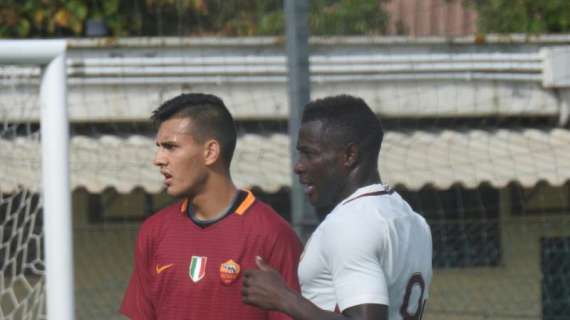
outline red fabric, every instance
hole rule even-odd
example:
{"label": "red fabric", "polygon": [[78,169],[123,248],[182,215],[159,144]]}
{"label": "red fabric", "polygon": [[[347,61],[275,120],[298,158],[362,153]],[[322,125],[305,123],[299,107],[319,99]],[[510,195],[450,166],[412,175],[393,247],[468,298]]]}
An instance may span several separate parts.
{"label": "red fabric", "polygon": [[[283,314],[275,312],[268,312],[243,304],[241,296],[243,270],[255,267],[255,256],[259,255],[280,272],[292,288],[299,291],[297,268],[302,248],[300,242],[288,223],[268,206],[256,200],[242,215],[234,213],[213,225],[203,229],[195,225],[185,214],[180,212],[180,202],[164,209],[147,219],[139,232],[136,247],[134,269],[120,311],[131,319],[138,320],[164,319],[207,320],[245,319],[250,320],[281,320],[290,318]],[[189,277],[189,267],[192,256],[207,256],[206,271],[204,278],[195,283]],[[229,284],[224,284],[221,277],[220,266],[231,259],[239,265],[240,271],[235,280]]]}

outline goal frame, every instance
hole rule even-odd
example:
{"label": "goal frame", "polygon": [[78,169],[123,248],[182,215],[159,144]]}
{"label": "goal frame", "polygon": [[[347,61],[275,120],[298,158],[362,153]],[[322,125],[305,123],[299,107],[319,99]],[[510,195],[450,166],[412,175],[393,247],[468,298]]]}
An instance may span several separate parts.
{"label": "goal frame", "polygon": [[43,202],[43,220],[47,314],[47,319],[74,320],[74,305],[73,254],[69,165],[69,128],[67,104],[66,40],[55,40],[0,40],[0,64],[23,65],[41,65],[42,69],[40,89],[40,102],[41,152],[42,184],[41,191]]}

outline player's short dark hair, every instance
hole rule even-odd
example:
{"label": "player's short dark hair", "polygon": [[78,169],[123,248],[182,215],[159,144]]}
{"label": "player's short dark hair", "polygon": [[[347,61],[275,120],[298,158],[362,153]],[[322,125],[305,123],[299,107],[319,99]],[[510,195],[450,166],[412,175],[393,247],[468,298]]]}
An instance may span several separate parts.
{"label": "player's short dark hair", "polygon": [[302,123],[313,121],[320,121],[323,123],[325,132],[333,133],[337,142],[344,144],[354,143],[360,146],[360,152],[375,164],[377,163],[380,150],[384,135],[382,125],[379,119],[366,103],[363,99],[348,95],[338,95],[315,100],[309,103],[305,107],[302,119]]}
{"label": "player's short dark hair", "polygon": [[214,138],[221,144],[221,156],[229,168],[235,148],[237,136],[235,124],[232,116],[222,100],[218,97],[210,94],[196,93],[187,93],[181,94],[163,103],[160,107],[153,111],[151,119],[156,126],[172,118],[191,118],[196,129],[192,133],[195,139],[202,143],[209,138]]}

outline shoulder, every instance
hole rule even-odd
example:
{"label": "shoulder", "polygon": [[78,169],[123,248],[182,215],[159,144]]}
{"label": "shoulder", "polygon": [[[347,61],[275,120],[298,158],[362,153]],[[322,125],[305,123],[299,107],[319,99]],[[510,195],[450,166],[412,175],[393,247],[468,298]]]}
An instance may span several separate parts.
{"label": "shoulder", "polygon": [[361,199],[337,206],[325,219],[318,228],[325,251],[336,252],[340,251],[346,254],[356,254],[361,251],[373,250],[384,243],[389,235],[389,226],[390,222],[382,215],[378,213],[377,207],[366,203],[369,199]]}
{"label": "shoulder", "polygon": [[338,212],[338,218],[349,216],[366,224],[373,222],[376,223],[390,223],[394,220],[404,218],[415,218],[420,217],[396,191],[390,188],[384,190],[379,192],[366,193],[356,197],[346,200],[337,206],[333,212]]}
{"label": "shoulder", "polygon": [[278,243],[288,246],[300,246],[300,241],[290,224],[272,208],[267,204],[262,201],[255,199],[251,206],[244,212],[243,216],[245,224],[249,234],[259,237],[265,241],[267,245]]}
{"label": "shoulder", "polygon": [[354,201],[342,203],[335,207],[322,223],[323,229],[344,230],[350,231],[351,230],[358,232],[359,229],[368,229],[372,228],[377,229],[378,227],[388,223],[385,215],[381,214],[385,207],[385,199],[360,198]]}
{"label": "shoulder", "polygon": [[334,238],[343,238],[347,240],[352,239],[353,243],[357,241],[364,242],[373,242],[380,245],[383,243],[389,243],[402,234],[414,233],[416,237],[422,237],[424,233],[429,233],[429,227],[423,217],[414,211],[404,199],[395,191],[388,194],[361,197],[357,198],[352,201],[342,203],[333,210],[325,222],[327,222],[324,234],[330,240]]}
{"label": "shoulder", "polygon": [[145,219],[140,229],[141,233],[151,233],[156,231],[164,227],[170,223],[178,215],[182,214],[180,210],[182,203],[183,202],[180,200],[161,209],[154,213],[149,217]]}
{"label": "shoulder", "polygon": [[271,207],[269,205],[258,199],[256,199],[252,206],[248,209],[246,213],[245,218],[250,220],[250,222],[255,223],[260,227],[256,229],[264,230],[264,229],[270,232],[280,231],[281,232],[292,232],[292,229],[289,223],[281,216]]}
{"label": "shoulder", "polygon": [[246,217],[249,231],[248,233],[261,241],[263,256],[282,272],[287,269],[292,269],[296,272],[297,264],[303,248],[301,241],[289,223],[267,204],[261,201],[256,200],[248,211],[249,217]]}

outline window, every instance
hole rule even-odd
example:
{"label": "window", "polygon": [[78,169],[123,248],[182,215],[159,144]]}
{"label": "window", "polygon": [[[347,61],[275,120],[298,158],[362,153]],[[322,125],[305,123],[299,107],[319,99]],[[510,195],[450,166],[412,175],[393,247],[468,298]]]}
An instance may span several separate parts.
{"label": "window", "polygon": [[541,247],[542,293],[542,311],[544,320],[557,320],[567,316],[570,312],[570,237],[544,238],[541,241]]}
{"label": "window", "polygon": [[509,187],[511,196],[511,202],[512,214],[515,216],[526,216],[552,214],[570,214],[570,183],[560,186],[551,186],[546,183],[542,182],[530,188],[524,188],[519,185],[512,185]]}
{"label": "window", "polygon": [[435,268],[453,268],[491,266],[495,266],[499,264],[501,256],[500,245],[499,212],[499,191],[485,185],[474,189],[466,189],[460,186],[454,186],[446,190],[437,190],[431,187],[426,187],[416,192],[404,190],[399,190],[399,192],[417,212],[424,216],[430,225],[432,232],[434,249],[433,264]]}
{"label": "window", "polygon": [[[164,207],[172,203],[175,200],[164,193],[154,194],[150,194],[141,188],[135,189],[128,193],[119,193],[116,189],[108,188],[99,193],[90,193],[83,189],[76,190],[73,195],[74,201],[74,210],[83,216],[86,212],[87,223],[137,222],[143,221],[147,217]],[[83,220],[82,216],[77,220]]]}

